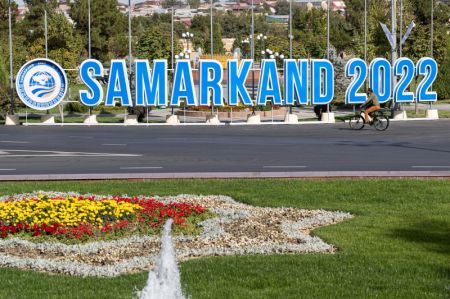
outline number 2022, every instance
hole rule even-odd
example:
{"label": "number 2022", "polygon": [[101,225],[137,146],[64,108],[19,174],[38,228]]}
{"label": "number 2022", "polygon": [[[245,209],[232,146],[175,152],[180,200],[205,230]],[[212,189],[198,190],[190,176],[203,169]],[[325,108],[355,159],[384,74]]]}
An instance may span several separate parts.
{"label": "number 2022", "polygon": [[[352,78],[351,82],[346,91],[345,98],[347,104],[356,104],[363,103],[367,100],[367,95],[359,91],[369,75],[369,85],[379,99],[380,103],[384,103],[390,100],[392,95],[395,102],[402,103],[414,102],[416,100],[420,102],[433,102],[437,100],[437,93],[430,90],[436,78],[438,69],[436,61],[428,57],[424,57],[419,60],[415,66],[412,60],[408,58],[401,58],[397,59],[393,67],[387,59],[379,58],[372,60],[368,69],[365,61],[358,58],[350,59],[346,65],[345,73],[346,77]],[[415,93],[407,90],[415,75],[423,77],[421,81],[417,86]],[[392,76],[396,76],[398,79],[394,87],[392,81]]]}

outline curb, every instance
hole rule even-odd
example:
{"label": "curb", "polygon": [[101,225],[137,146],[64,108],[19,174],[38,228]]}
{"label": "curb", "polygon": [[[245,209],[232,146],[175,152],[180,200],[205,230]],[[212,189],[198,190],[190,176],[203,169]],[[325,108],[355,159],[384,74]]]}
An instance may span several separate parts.
{"label": "curb", "polygon": [[107,174],[103,173],[95,174],[39,174],[35,175],[31,174],[21,175],[0,175],[0,181],[52,181],[75,180],[119,180],[142,179],[211,179],[246,178],[450,178],[450,171],[312,171],[310,172],[191,172],[169,173],[113,173]]}

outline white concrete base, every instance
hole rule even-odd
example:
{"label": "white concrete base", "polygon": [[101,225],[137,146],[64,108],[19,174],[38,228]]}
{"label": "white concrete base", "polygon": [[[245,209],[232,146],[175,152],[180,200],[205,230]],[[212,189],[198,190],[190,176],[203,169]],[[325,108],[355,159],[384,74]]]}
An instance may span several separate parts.
{"label": "white concrete base", "polygon": [[127,125],[136,125],[138,124],[137,115],[126,115],[126,117],[124,121],[124,124]]}
{"label": "white concrete base", "polygon": [[335,123],[335,117],[334,112],[325,112],[324,113],[323,112],[321,116],[321,120],[322,122],[331,123]]}
{"label": "white concrete base", "polygon": [[426,110],[426,118],[429,119],[439,119],[439,117],[438,110],[436,109],[430,109]]}
{"label": "white concrete base", "polygon": [[206,123],[209,124],[216,125],[220,124],[220,119],[219,121],[218,115],[207,115],[206,118]]}
{"label": "white concrete base", "polygon": [[44,124],[55,124],[55,120],[54,116],[49,114],[46,114],[41,116],[41,123]]}
{"label": "white concrete base", "polygon": [[19,117],[18,115],[6,115],[5,124],[6,125],[18,125],[20,124]]}
{"label": "white concrete base", "polygon": [[394,115],[393,119],[396,120],[406,120],[408,118],[406,112],[407,111],[394,111]]}
{"label": "white concrete base", "polygon": [[284,121],[285,123],[294,124],[298,124],[298,116],[295,114],[286,114]]}
{"label": "white concrete base", "polygon": [[247,124],[260,124],[261,122],[261,120],[260,115],[256,114],[256,115],[249,114],[247,117]]}
{"label": "white concrete base", "polygon": [[166,123],[168,124],[175,125],[180,124],[180,121],[177,115],[167,115],[166,118]]}
{"label": "white concrete base", "polygon": [[98,124],[98,123],[96,115],[87,115],[89,116],[85,116],[84,119],[83,123],[89,125],[94,125]]}

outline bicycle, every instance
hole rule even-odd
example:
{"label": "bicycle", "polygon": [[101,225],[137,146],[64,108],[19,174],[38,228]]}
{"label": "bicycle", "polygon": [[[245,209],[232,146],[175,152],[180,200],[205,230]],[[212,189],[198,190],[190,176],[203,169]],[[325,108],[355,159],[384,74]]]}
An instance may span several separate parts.
{"label": "bicycle", "polygon": [[[369,113],[370,118],[368,124],[372,126],[374,126],[377,131],[385,131],[389,126],[389,117],[385,116],[382,109],[375,111],[371,113]],[[349,122],[350,128],[354,129],[355,130],[360,130],[365,127],[364,116],[364,110],[360,110],[358,114],[357,112],[354,116],[353,115]]]}

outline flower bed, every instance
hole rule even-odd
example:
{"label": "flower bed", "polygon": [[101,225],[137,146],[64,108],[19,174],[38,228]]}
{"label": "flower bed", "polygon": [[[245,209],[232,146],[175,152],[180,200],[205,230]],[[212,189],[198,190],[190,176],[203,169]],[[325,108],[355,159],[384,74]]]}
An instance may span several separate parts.
{"label": "flower bed", "polygon": [[[30,206],[22,200],[33,200],[41,203],[40,217],[33,218],[36,224],[41,221],[47,225],[52,225],[42,214],[49,214],[48,209],[44,208],[54,200],[72,201],[82,206],[95,204],[96,211],[109,211],[111,205],[121,206],[106,216],[100,216],[101,221],[92,221],[93,235],[81,237],[88,240],[101,236],[116,236],[85,243],[75,238],[69,239],[65,236],[59,236],[61,242],[55,242],[55,236],[44,231],[43,235],[35,236],[29,231],[12,233],[8,232],[8,238],[0,238],[0,267],[15,267],[53,273],[82,276],[111,277],[123,274],[149,270],[154,266],[154,259],[160,249],[159,229],[168,217],[172,217],[177,220],[173,227],[173,240],[176,251],[177,260],[181,261],[208,256],[291,253],[334,253],[336,249],[310,233],[315,228],[340,222],[353,217],[349,213],[318,210],[307,210],[292,208],[279,208],[257,207],[240,203],[227,196],[215,196],[181,195],[169,197],[138,198],[84,195],[69,193],[49,192],[39,196],[41,192],[0,198],[0,204]],[[129,224],[126,229],[115,227],[106,233],[101,230],[107,224],[114,226],[127,219]],[[76,214],[83,219],[92,217]],[[26,208],[28,215],[33,215]],[[49,220],[57,216],[49,216]],[[139,222],[144,217],[145,221]],[[38,240],[42,242],[32,242]]]}
{"label": "flower bed", "polygon": [[175,230],[183,230],[191,232],[195,230],[194,223],[205,219],[204,215],[200,217],[205,212],[205,208],[199,205],[184,203],[164,203],[155,199],[122,197],[69,196],[49,196],[41,194],[35,196],[12,199],[0,201],[0,237],[5,238],[12,235],[19,235],[23,237],[53,237],[61,240],[74,239],[82,240],[107,238],[111,236],[121,236],[131,234],[151,234],[158,233],[161,227],[168,218],[172,218]]}

